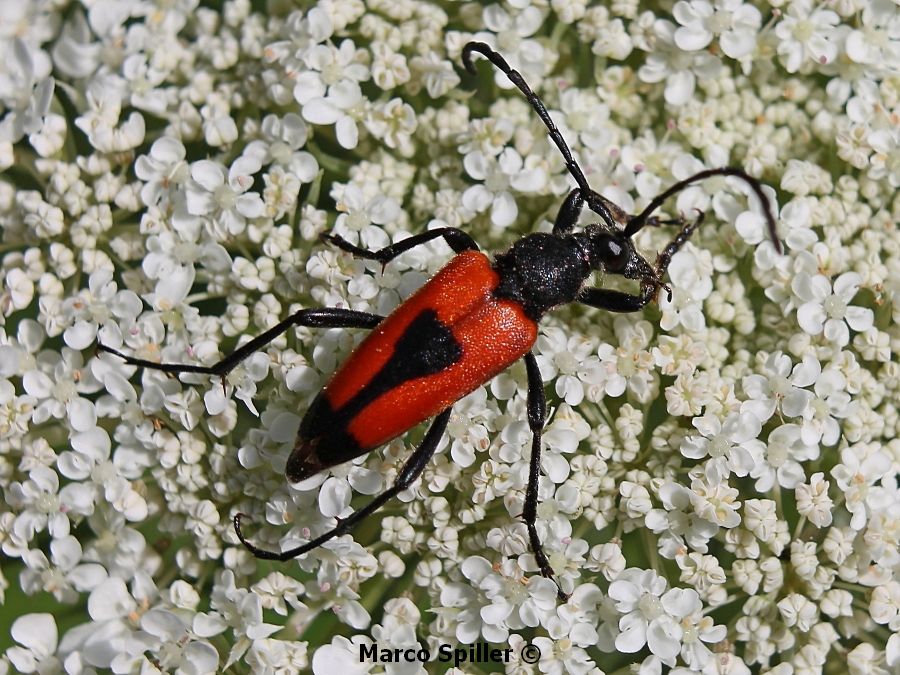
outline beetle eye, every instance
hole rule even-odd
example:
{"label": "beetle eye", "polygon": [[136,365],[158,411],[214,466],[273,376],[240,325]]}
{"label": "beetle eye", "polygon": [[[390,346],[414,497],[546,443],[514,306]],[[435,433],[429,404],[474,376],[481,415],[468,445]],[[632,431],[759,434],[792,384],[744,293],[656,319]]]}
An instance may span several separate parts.
{"label": "beetle eye", "polygon": [[628,250],[621,241],[613,237],[604,237],[601,242],[600,249],[600,256],[604,265],[608,271],[617,272],[623,270],[629,258],[629,254]]}

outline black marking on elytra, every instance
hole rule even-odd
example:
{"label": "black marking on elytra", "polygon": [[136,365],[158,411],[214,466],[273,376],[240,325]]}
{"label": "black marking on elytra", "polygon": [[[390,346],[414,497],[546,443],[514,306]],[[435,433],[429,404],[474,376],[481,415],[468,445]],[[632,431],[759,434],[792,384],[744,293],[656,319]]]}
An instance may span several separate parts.
{"label": "black marking on elytra", "polygon": [[357,441],[347,430],[347,416],[338,416],[328,402],[324,392],[320,392],[306,412],[302,421],[294,448],[288,459],[285,471],[286,476],[290,482],[295,483],[310,477],[329,467],[351,460],[364,452]]}
{"label": "black marking on elytra", "polygon": [[336,410],[328,403],[326,390],[318,395],[302,420],[298,434],[298,443],[288,462],[286,473],[291,482],[296,482],[325,468],[336,465],[353,458],[365,451],[346,429],[354,417],[376,399],[408,381],[442,372],[462,359],[462,348],[447,325],[440,321],[435,310],[427,309],[418,314],[399,337],[388,360],[364,387],[340,408]]}
{"label": "black marking on elytra", "polygon": [[440,321],[435,310],[427,309],[419,313],[409,324],[397,340],[390,358],[363,388],[341,408],[336,413],[338,420],[348,421],[376,399],[408,381],[442,372],[462,359],[462,348],[447,325]]}

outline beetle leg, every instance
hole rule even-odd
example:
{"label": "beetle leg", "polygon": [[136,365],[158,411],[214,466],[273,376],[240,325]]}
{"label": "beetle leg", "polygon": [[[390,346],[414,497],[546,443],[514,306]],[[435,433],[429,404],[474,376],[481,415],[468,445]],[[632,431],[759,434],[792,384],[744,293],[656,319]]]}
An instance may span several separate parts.
{"label": "beetle leg", "polygon": [[693,233],[702,223],[705,217],[705,212],[697,210],[697,217],[693,220],[688,220],[680,219],[682,228],[672,241],[659,253],[656,263],[656,270],[657,274],[660,279],[666,271],[674,255],[688,240]]}
{"label": "beetle leg", "polygon": [[457,254],[467,250],[479,250],[478,246],[472,237],[460,229],[451,227],[443,227],[427,231],[407,238],[376,251],[370,251],[352,244],[337,235],[329,234],[322,234],[321,239],[360,258],[379,261],[384,265],[404,252],[434,239],[443,237],[446,242]]}
{"label": "beetle leg", "polygon": [[682,217],[666,218],[660,218],[656,216],[651,216],[646,219],[645,226],[656,227],[671,225],[683,226],[686,220]]}
{"label": "beetle leg", "polygon": [[[629,216],[624,210],[592,190],[588,194],[587,200],[581,188],[574,188],[566,197],[557,215],[553,229],[553,234],[559,235],[569,233],[577,223],[585,203],[608,224],[614,226],[618,222],[620,230],[628,222]],[[657,224],[658,219],[652,218],[653,224]]]}
{"label": "beetle leg", "polygon": [[542,575],[556,582],[559,599],[564,602],[568,599],[568,595],[564,593],[555,577],[554,572],[544,551],[536,527],[540,471],[541,438],[546,416],[546,403],[541,375],[537,361],[532,352],[527,352],[524,357],[528,380],[527,414],[529,426],[532,433],[532,445],[529,470],[529,476],[522,515],[528,531],[530,544],[538,567]]}
{"label": "beetle leg", "polygon": [[579,217],[584,205],[584,199],[579,188],[574,188],[568,195],[561,206],[556,218],[553,228],[553,234],[565,234],[571,231],[577,223]]}
{"label": "beetle leg", "polygon": [[641,293],[637,295],[614,290],[595,288],[584,288],[575,299],[581,303],[593,307],[619,313],[628,313],[638,311],[657,297],[658,287],[654,281],[644,281],[641,285]]}
{"label": "beetle leg", "polygon": [[286,561],[316,548],[330,540],[347,532],[359,522],[371,514],[408,487],[418,478],[433,455],[448,423],[452,408],[447,408],[435,418],[421,443],[401,468],[392,486],[374,498],[366,505],[345,518],[339,519],[336,527],[306,543],[283,552],[270,551],[259,548],[247,541],[242,532],[241,521],[245,514],[237,513],[234,517],[234,528],[239,540],[253,555],[260,559]]}
{"label": "beetle leg", "polygon": [[326,307],[300,310],[229,354],[213,365],[207,366],[185,364],[159,363],[126,355],[102,344],[97,343],[97,349],[116,355],[131,365],[172,373],[194,373],[223,376],[251,354],[267,344],[294,325],[311,327],[332,328],[359,328],[372,329],[380,323],[384,317],[371,313],[347,309]]}

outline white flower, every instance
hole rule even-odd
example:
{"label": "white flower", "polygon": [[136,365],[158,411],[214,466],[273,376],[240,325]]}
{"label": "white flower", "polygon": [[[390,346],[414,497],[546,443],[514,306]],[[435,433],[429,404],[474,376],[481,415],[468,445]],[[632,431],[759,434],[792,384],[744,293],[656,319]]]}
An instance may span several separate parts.
{"label": "white flower", "polygon": [[383,90],[390,90],[395,88],[399,85],[407,82],[410,78],[410,71],[404,55],[393,50],[385,43],[376,42],[372,44],[373,61],[371,70],[373,82]]}
{"label": "white flower", "polygon": [[[567,673],[574,675],[582,675],[596,671],[596,666],[585,650],[578,646],[568,639],[552,639],[544,637],[538,637],[533,640],[533,644],[540,650],[540,658],[538,664],[539,671],[551,675],[560,675]],[[521,649],[513,651],[513,653],[521,652]]]}
{"label": "white flower", "polygon": [[604,595],[597,586],[591,583],[578,585],[565,604],[558,607],[556,611],[556,616],[551,618],[546,622],[550,636],[556,640],[565,639],[581,647],[588,647],[597,645],[599,638],[596,628],[598,616],[598,604],[604,601]]}
{"label": "white flower", "polygon": [[29,478],[22,482],[12,482],[7,492],[7,502],[17,513],[13,527],[14,534],[25,542],[31,541],[35,533],[47,529],[52,537],[64,537],[69,535],[70,523],[64,511],[59,495],[59,478],[55,471],[47,467],[37,465],[29,474]]}
{"label": "white flower", "polygon": [[823,472],[816,472],[810,478],[809,485],[801,484],[797,485],[795,490],[798,512],[819,528],[827,527],[831,524],[833,503],[828,494],[829,481],[824,480]]}
{"label": "white flower", "polygon": [[268,374],[270,363],[269,357],[264,353],[257,351],[226,374],[222,382],[214,381],[204,396],[206,407],[210,415],[218,415],[225,411],[230,393],[233,392],[235,398],[243,401],[247,407],[254,415],[260,416],[253,403],[253,398],[257,392],[256,383],[263,380]]}
{"label": "white flower", "polygon": [[153,143],[149,154],[139,156],[135,163],[135,173],[145,184],[141,191],[141,198],[146,206],[156,206],[162,198],[168,196],[171,200],[171,195],[175,190],[180,189],[189,177],[189,168],[185,160],[186,150],[183,144],[177,139],[167,136],[162,136]]}
{"label": "white flower", "polygon": [[337,138],[341,146],[348,149],[356,148],[358,140],[357,122],[361,119],[365,104],[359,83],[369,78],[369,68],[362,63],[357,50],[352,40],[343,40],[338,48],[328,45],[314,45],[304,55],[303,59],[308,69],[296,76],[294,97],[302,106],[302,117],[312,124],[327,125],[334,124]]}
{"label": "white flower", "polygon": [[[255,639],[245,657],[246,661],[252,672],[264,673],[277,673],[304,672],[309,666],[307,654],[308,643],[304,642],[298,642],[294,640],[278,640],[273,638]],[[314,670],[315,673],[329,673],[334,671],[326,669],[327,670]],[[351,673],[353,670],[339,669],[343,673]]]}
{"label": "white flower", "polygon": [[694,419],[693,424],[701,433],[703,437],[691,436],[683,441],[680,449],[683,456],[698,460],[708,455],[714,461],[723,462],[723,466],[738,476],[745,476],[760,463],[763,447],[758,438],[761,428],[761,422],[753,413],[730,413],[723,422],[717,418],[709,415]]}
{"label": "white flower", "polygon": [[410,61],[410,66],[415,76],[411,86],[418,79],[422,81],[429,96],[436,98],[443,96],[455,88],[460,83],[460,79],[449,61],[440,57],[435,51],[429,51],[423,56],[414,56]]}
{"label": "white flower", "polygon": [[702,472],[693,470],[689,496],[696,514],[707,521],[721,527],[730,528],[736,527],[740,522],[740,517],[737,512],[741,502],[735,501],[739,494],[738,490],[729,486],[725,482],[720,463],[708,462],[703,468]]}
{"label": "white flower", "polygon": [[813,625],[818,616],[818,611],[815,604],[808,598],[798,593],[791,593],[777,603],[777,607],[785,623],[788,627],[796,627],[797,631],[808,632]]}
{"label": "white flower", "polygon": [[659,327],[669,332],[681,324],[688,331],[697,332],[704,328],[706,323],[702,308],[703,302],[712,292],[713,288],[712,271],[713,273],[712,258],[708,251],[700,250],[689,243],[674,255],[668,269],[668,273],[672,283],[672,298],[670,302],[665,292],[660,293],[659,302],[663,314]]}
{"label": "white flower", "polygon": [[297,61],[301,60],[312,47],[329,39],[334,31],[334,25],[330,13],[321,7],[311,7],[308,12],[295,11],[290,14],[285,22],[284,31],[291,39],[268,44],[265,56],[268,60],[282,60],[290,64],[292,68],[297,69]]}
{"label": "white flower", "polygon": [[[853,674],[889,672],[883,666],[886,660],[884,654],[872,644],[866,643],[861,643],[848,652],[846,659],[848,671]],[[896,652],[891,659],[896,666]],[[822,663],[824,666],[825,658],[825,654],[823,649]],[[894,639],[897,635],[896,633],[890,637]],[[895,643],[893,650],[897,648]]]}
{"label": "white flower", "polygon": [[505,148],[497,159],[478,151],[473,151],[464,157],[464,165],[469,176],[484,183],[470,187],[463,193],[462,200],[463,207],[479,213],[491,208],[491,222],[498,227],[507,227],[513,223],[518,214],[518,208],[510,188],[527,194],[539,191],[545,187],[548,176],[542,167],[528,169],[520,155],[513,148]]}
{"label": "white flower", "polygon": [[4,653],[19,673],[49,673],[62,671],[60,659],[56,656],[58,641],[58,632],[54,617],[47,613],[32,613],[20,616],[13,623],[11,629],[11,637],[18,645],[10,648]]}
{"label": "white flower", "polygon": [[681,26],[674,33],[675,44],[683,50],[692,51],[706,48],[717,34],[723,53],[734,59],[740,59],[750,54],[755,49],[757,32],[761,24],[761,15],[758,9],[740,0],[715,0],[713,5],[707,0],[681,0],[673,7],[673,15]]}
{"label": "white flower", "polygon": [[890,629],[895,631],[900,630],[900,583],[893,580],[872,590],[869,607],[870,614],[875,622],[882,625],[887,625]]}
{"label": "white flower", "polygon": [[803,442],[808,445],[822,444],[827,446],[836,444],[840,436],[840,427],[837,420],[848,417],[852,412],[855,403],[847,392],[847,381],[843,373],[833,367],[821,372],[814,386],[815,396],[804,413],[801,425],[801,437]]}
{"label": "white flower", "polygon": [[568,142],[576,146],[581,145],[587,150],[593,151],[601,157],[609,151],[610,146],[615,144],[614,127],[609,121],[610,112],[608,106],[600,101],[598,96],[594,93],[575,88],[569,88],[560,92],[559,111],[553,109],[550,113],[560,127],[560,131]]}
{"label": "white flower", "polygon": [[251,191],[253,183],[253,175],[261,168],[258,159],[247,157],[241,157],[234,161],[230,169],[226,170],[221,164],[210,160],[199,160],[191,166],[191,180],[187,185],[187,208],[189,213],[196,216],[209,216],[216,230],[222,238],[228,235],[234,236],[243,232],[247,219],[261,216],[264,210],[264,204],[258,193]]}
{"label": "white flower", "polygon": [[61,453],[58,463],[60,473],[76,482],[65,487],[60,495],[70,495],[81,503],[90,504],[88,513],[92,513],[95,505],[103,499],[130,521],[142,521],[148,516],[148,505],[143,497],[126,478],[117,471],[116,464],[110,459],[111,441],[106,431],[98,426],[74,435],[71,442],[73,450]]}
{"label": "white flower", "polygon": [[877,482],[888,476],[891,465],[891,459],[879,449],[863,444],[858,444],[841,450],[841,462],[830,471],[846,500],[846,508],[852,515],[849,525],[856,531],[862,530],[865,526],[872,507],[869,499],[876,495],[872,487]]}
{"label": "white flower", "polygon": [[861,281],[859,274],[852,272],[845,272],[834,280],[833,290],[826,276],[818,274],[813,276],[802,272],[797,274],[792,284],[792,289],[802,303],[798,306],[797,315],[798,323],[803,330],[811,335],[824,334],[825,338],[835,343],[837,347],[843,347],[849,343],[850,338],[848,326],[856,331],[864,331],[873,326],[874,315],[872,310],[850,304],[858,289]]}
{"label": "white flower", "polygon": [[382,228],[371,227],[374,225],[385,225],[396,221],[401,215],[400,205],[393,198],[380,194],[369,197],[354,183],[349,183],[341,191],[333,190],[332,194],[336,202],[336,209],[339,214],[335,220],[334,231],[354,243],[374,249],[380,248],[388,244]]}
{"label": "white flower", "polygon": [[816,358],[810,354],[805,354],[802,362],[791,368],[791,359],[781,352],[775,352],[768,357],[764,366],[764,374],[752,374],[742,378],[743,391],[751,398],[741,403],[741,412],[751,412],[763,422],[770,420],[778,407],[783,415],[790,417],[798,417],[804,413],[813,398],[813,393],[801,388],[811,386],[821,374],[821,366]]}
{"label": "white flower", "polygon": [[[120,290],[109,269],[98,269],[91,274],[88,280],[88,288],[82,290],[66,299],[63,304],[63,311],[70,324],[62,336],[68,346],[75,350],[83,350],[95,342],[99,331],[104,330],[112,330],[117,333],[119,324],[131,325],[143,310],[140,298],[132,290],[124,289]],[[64,352],[63,361],[71,365],[70,370],[76,370],[81,367],[81,356],[76,357],[68,352]],[[64,393],[58,390],[54,394],[57,399],[65,399]]]}
{"label": "white flower", "polygon": [[78,593],[90,591],[106,579],[107,571],[102,565],[92,562],[82,563],[82,547],[75,537],[70,535],[54,539],[50,543],[52,565],[42,551],[31,549],[22,557],[28,569],[23,570],[20,578],[23,590],[28,594],[49,591],[61,602],[72,603],[78,599]]}
{"label": "white flower", "polygon": [[508,634],[504,627],[493,625],[484,625],[481,616],[480,611],[488,602],[481,593],[467,583],[451,582],[444,585],[440,593],[440,605],[433,610],[436,614],[453,627],[453,633],[459,642],[472,642],[478,640],[484,630],[485,639],[492,641],[495,637],[499,640],[505,640]]}
{"label": "white flower", "polygon": [[414,108],[400,98],[394,98],[386,102],[376,104],[369,109],[365,121],[366,127],[373,136],[389,148],[399,150],[401,155],[408,157],[414,153],[415,147],[412,142],[412,135],[416,130],[418,122]]}
{"label": "white flower", "polygon": [[[696,625],[702,622],[699,616],[700,602],[696,592],[691,589],[672,589],[665,591],[667,585],[665,580],[653,571],[632,568],[624,570],[610,585],[609,596],[616,602],[615,607],[623,615],[619,621],[620,632],[615,642],[616,650],[628,653],[637,652],[646,645],[652,653],[669,666],[674,666],[676,657],[683,648],[682,643],[687,628],[697,631]],[[688,654],[690,658],[703,660],[705,655],[697,643],[697,639],[709,641],[722,633],[723,627],[715,628],[703,624],[701,636],[692,631],[689,636]]]}
{"label": "white flower", "polygon": [[121,152],[131,150],[144,142],[145,122],[143,116],[136,111],[132,112],[125,121],[119,124],[123,106],[122,89],[114,84],[114,77],[94,81],[86,94],[90,110],[75,119],[75,124],[87,135],[92,146],[100,152]]}
{"label": "white flower", "polygon": [[[511,14],[499,4],[492,4],[484,7],[482,17],[487,31],[474,33],[473,39],[485,42],[494,48],[500,50],[511,66],[520,72],[529,82],[533,82],[542,76],[546,69],[546,60],[545,51],[541,42],[530,38],[539,29],[545,18],[541,9],[532,5]],[[509,89],[513,86],[506,76],[497,70],[494,75],[496,83],[501,87]]]}
{"label": "white flower", "polygon": [[[734,221],[735,231],[748,243],[757,247],[754,253],[755,262],[762,269],[770,269],[778,264],[781,256],[776,250],[772,240],[767,221],[759,208],[745,210],[738,214]],[[763,186],[763,192],[768,196],[776,211],[776,224],[780,221],[784,222],[787,218],[793,216],[792,212],[785,213],[787,206],[779,213],[774,191],[768,186]]]}
{"label": "white flower", "polygon": [[236,639],[224,668],[228,667],[239,659],[250,645],[251,640],[266,638],[278,630],[279,626],[263,622],[262,603],[260,596],[245,588],[236,586],[233,572],[229,570],[219,574],[213,589],[210,602],[212,612],[196,614],[190,627],[195,634],[201,637],[211,637],[220,633],[229,627],[233,630]]}
{"label": "white flower", "polygon": [[303,183],[310,183],[317,174],[319,168],[315,157],[308,152],[299,151],[307,143],[308,129],[302,118],[294,113],[288,113],[282,117],[267,115],[262,121],[260,128],[261,139],[247,143],[243,155],[256,158],[261,166],[274,163],[288,171]]}
{"label": "white flower", "polygon": [[675,38],[676,26],[667,20],[659,19],[652,24],[655,36],[658,41],[654,50],[648,54],[646,62],[638,71],[638,75],[642,81],[650,83],[666,82],[664,93],[665,101],[673,106],[681,106],[688,102],[694,94],[697,80],[713,78],[721,66],[719,59],[706,51],[688,52],[677,46]]}
{"label": "white flower", "polygon": [[10,40],[4,40],[0,47],[4,63],[0,80],[0,97],[6,112],[0,124],[0,140],[15,144],[25,135],[39,133],[52,102],[54,89],[54,80],[48,76],[50,72],[43,72],[44,66],[37,50],[31,50],[27,44],[17,36]]}
{"label": "white flower", "polygon": [[[621,348],[617,349],[610,344],[602,343],[596,351],[600,361],[599,376],[591,379],[590,384],[595,384],[598,390],[596,396],[590,396],[591,400],[600,400],[605,397],[617,397],[623,394],[629,381],[617,368],[621,365],[633,365],[636,359],[628,360],[628,354]],[[629,374],[634,376],[634,372]]]}
{"label": "white flower", "polygon": [[900,187],[900,131],[896,128],[887,128],[873,131],[868,135],[868,140],[874,152],[871,158],[871,163],[868,174],[873,180],[880,180],[887,178],[888,183],[894,188]]}
{"label": "white flower", "polygon": [[144,652],[149,652],[155,655],[160,667],[175,672],[209,673],[219,670],[219,654],[209,642],[193,637],[184,615],[168,609],[152,608],[140,617],[140,632],[124,643],[125,653],[118,655],[111,664],[114,671],[125,672],[125,668],[138,668],[140,663],[144,661]]}
{"label": "white flower", "polygon": [[360,652],[362,648],[377,647],[367,635],[356,635],[351,639],[341,636],[335,636],[330,643],[319,647],[315,652],[312,659],[312,672],[316,675],[332,675],[337,672],[346,675],[364,675],[374,669],[377,664],[369,661],[360,659]]}
{"label": "white flower", "polygon": [[896,9],[896,3],[877,0],[863,4],[859,27],[850,31],[846,38],[845,46],[847,55],[852,61],[863,64],[875,69],[887,71],[894,70],[900,65],[900,33],[897,26],[900,21]]}
{"label": "white flower", "polygon": [[29,306],[34,298],[35,286],[33,282],[23,270],[16,268],[10,270],[4,275],[3,292],[0,296],[0,310],[4,316],[8,316],[14,312],[21,310]]}
{"label": "white flower", "polygon": [[[633,322],[624,316],[618,316],[614,321],[614,328],[618,346],[613,353],[607,345],[601,344],[597,352],[599,358],[607,379],[603,385],[606,394],[612,396],[621,395],[620,387],[624,384],[639,403],[648,403],[657,392],[656,386],[658,383],[654,366],[659,364],[654,364],[657,348],[652,352],[648,350],[654,331],[652,325],[646,321]],[[692,365],[691,357],[696,355],[696,351],[688,355],[679,354],[679,367],[693,371],[696,364]],[[660,344],[668,337],[660,336]],[[683,340],[691,341],[685,336]]]}
{"label": "white flower", "polygon": [[[0,379],[0,430],[11,442],[13,438],[19,439],[27,433],[32,417],[32,413],[38,401],[36,397],[28,395],[17,396],[15,386],[7,379]],[[6,358],[10,356],[10,350],[0,347],[0,358]]]}
{"label": "white flower", "polygon": [[840,20],[838,15],[833,11],[817,5],[810,0],[793,0],[789,5],[785,15],[775,28],[775,33],[779,40],[777,51],[784,63],[785,69],[791,73],[797,72],[806,61],[811,60],[820,65],[828,64],[835,60],[838,50],[835,38],[835,26]]}
{"label": "white flower", "polygon": [[[160,95],[159,87],[164,84],[169,73],[170,69],[165,61],[153,59],[144,53],[132,54],[125,59],[122,65],[122,75],[126,81],[131,94],[129,101],[133,106],[150,113],[162,116],[166,113],[167,104],[166,97]],[[172,41],[171,46],[173,50],[178,50],[180,46],[176,41]]]}
{"label": "white flower", "polygon": [[784,236],[784,240],[788,248],[795,250],[806,250],[819,240],[812,228],[812,200],[807,197],[797,197],[788,202],[780,211],[779,218],[781,224],[780,231],[784,233],[784,226],[788,226],[787,232]]}
{"label": "white flower", "polygon": [[680,618],[682,633],[681,657],[693,673],[711,665],[719,654],[714,655],[704,642],[714,645],[722,642],[726,637],[726,626],[716,625],[710,616],[706,616],[698,594],[692,589],[671,589],[663,598],[663,602],[669,612],[676,618]]}
{"label": "white flower", "polygon": [[477,555],[465,559],[460,568],[463,573],[484,596],[486,603],[480,610],[480,616],[484,623],[481,628],[484,638],[491,642],[505,640],[509,630],[539,625],[548,614],[554,611],[557,603],[557,587],[553,581],[539,576],[533,576],[526,581],[516,560],[505,560],[496,571],[487,560]]}
{"label": "white flower", "polygon": [[819,455],[819,446],[804,444],[800,427],[795,424],[783,424],[770,433],[762,456],[749,475],[758,479],[755,486],[758,491],[765,492],[771,489],[776,483],[785,489],[793,489],[806,477],[800,462],[817,459]]}
{"label": "white flower", "polygon": [[570,405],[578,405],[584,398],[584,383],[598,385],[605,379],[596,358],[591,355],[594,343],[582,336],[571,335],[559,328],[549,327],[540,334],[535,345],[535,354],[543,378],[549,381],[554,381],[557,395],[563,398]]}
{"label": "white flower", "polygon": [[661,535],[659,545],[660,552],[665,558],[673,559],[683,551],[685,546],[702,553],[707,552],[707,544],[719,529],[716,525],[692,513],[693,507],[693,500],[689,489],[673,481],[667,481],[659,489],[658,496],[662,503],[663,509],[651,509],[645,516],[645,525],[655,533]]}

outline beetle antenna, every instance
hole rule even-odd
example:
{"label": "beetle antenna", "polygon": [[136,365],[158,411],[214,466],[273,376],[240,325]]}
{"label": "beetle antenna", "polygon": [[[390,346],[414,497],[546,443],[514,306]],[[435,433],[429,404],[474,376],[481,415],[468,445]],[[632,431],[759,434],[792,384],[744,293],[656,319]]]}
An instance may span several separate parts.
{"label": "beetle antenna", "polygon": [[730,167],[722,167],[701,171],[676,183],[652,199],[645,209],[640,213],[630,218],[624,230],[624,236],[631,237],[647,224],[650,214],[658,208],[664,201],[693,184],[710,177],[720,175],[738,177],[748,184],[761,202],[769,233],[776,251],[780,254],[783,252],[781,243],[777,236],[775,220],[770,200],[763,191],[761,183],[741,169]]}
{"label": "beetle antenna", "polygon": [[479,42],[469,42],[463,47],[461,59],[466,69],[473,74],[477,72],[472,61],[472,52],[476,51],[484,56],[508,77],[511,82],[519,89],[548,129],[549,135],[563,156],[568,170],[583,191],[592,191],[581,169],[573,157],[571,152],[561,133],[555,125],[542,101],[532,90],[518,71],[512,68],[504,58],[485,43]]}
{"label": "beetle antenna", "polygon": [[601,216],[608,225],[614,226],[616,220],[613,216],[607,200],[591,188],[582,170],[574,158],[561,133],[554,123],[541,99],[535,94],[518,71],[512,68],[502,56],[484,42],[469,42],[463,47],[461,58],[464,66],[472,75],[477,72],[472,61],[472,51],[477,52],[483,55],[495,66],[506,75],[525,97],[548,130],[548,134],[562,155],[567,169],[574,179],[591,209]]}
{"label": "beetle antenna", "polygon": [[[693,233],[702,223],[706,214],[698,209],[696,218],[685,223],[682,228],[672,241],[658,254],[655,269],[658,279],[661,279],[666,272],[673,256],[688,240]],[[670,287],[658,281],[661,288],[666,288],[670,302],[672,294]]]}
{"label": "beetle antenna", "polygon": [[[582,170],[574,158],[561,133],[554,123],[541,99],[533,91],[518,71],[511,67],[505,59],[484,42],[469,42],[463,47],[461,57],[464,67],[474,75],[476,71],[472,58],[472,52],[480,53],[509,78],[525,97],[547,128],[549,136],[563,156],[567,169],[574,179],[590,207],[611,226],[616,222],[605,198],[591,188]],[[741,169],[730,167],[722,167],[702,171],[675,184],[654,198],[642,212],[630,218],[624,231],[625,236],[631,237],[648,223],[649,217],[665,200],[696,182],[717,175],[735,176],[745,181],[762,203],[769,234],[778,253],[783,253],[781,243],[777,236],[774,216],[770,201],[762,190],[761,183]]]}

